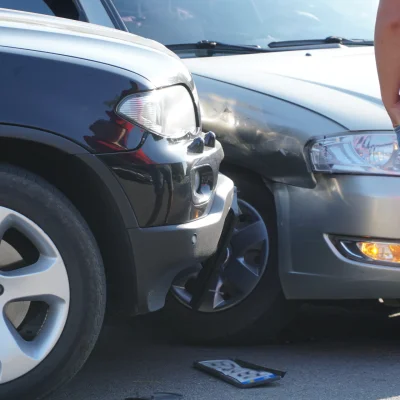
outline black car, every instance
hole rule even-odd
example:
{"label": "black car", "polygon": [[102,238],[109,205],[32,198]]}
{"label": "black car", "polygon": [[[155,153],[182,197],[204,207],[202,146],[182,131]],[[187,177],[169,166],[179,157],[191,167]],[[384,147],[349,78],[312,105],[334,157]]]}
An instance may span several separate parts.
{"label": "black car", "polygon": [[0,10],[0,235],[0,399],[39,399],[67,381],[79,370],[93,348],[102,325],[106,305],[110,313],[132,316],[157,310],[163,307],[166,295],[176,275],[215,254],[225,225],[231,229],[227,219],[234,211],[235,192],[233,182],[218,172],[224,151],[213,133],[202,134],[197,93],[190,73],[177,56],[158,43],[99,26],[29,13]]}

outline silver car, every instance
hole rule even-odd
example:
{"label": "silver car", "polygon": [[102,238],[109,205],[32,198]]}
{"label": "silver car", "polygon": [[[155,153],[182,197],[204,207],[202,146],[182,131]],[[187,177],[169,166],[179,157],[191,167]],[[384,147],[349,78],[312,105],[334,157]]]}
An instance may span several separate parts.
{"label": "silver car", "polygon": [[[242,218],[234,234],[225,259],[199,301],[193,302],[193,293],[198,293],[202,277],[202,265],[195,266],[176,277],[163,312],[167,322],[178,333],[192,340],[246,339],[275,336],[291,318],[296,307],[292,300],[397,299],[400,295],[400,218],[397,209],[400,198],[398,140],[381,102],[374,56],[373,37],[378,0],[104,0],[95,3],[89,0],[64,0],[72,6],[79,6],[75,16],[92,23],[114,27],[161,42],[181,57],[192,72],[201,102],[203,129],[214,131],[224,147],[225,157],[222,169],[238,186]],[[47,0],[47,12],[66,18],[71,16]],[[42,0],[21,1],[28,8]]]}

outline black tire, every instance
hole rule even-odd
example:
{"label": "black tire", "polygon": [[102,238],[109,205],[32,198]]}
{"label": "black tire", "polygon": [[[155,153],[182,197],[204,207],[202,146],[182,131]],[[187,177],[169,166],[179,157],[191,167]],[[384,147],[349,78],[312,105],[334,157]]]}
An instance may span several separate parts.
{"label": "black tire", "polygon": [[60,339],[44,361],[25,375],[13,381],[0,385],[0,396],[1,400],[30,399],[41,399],[71,379],[81,368],[94,347],[103,323],[106,295],[104,270],[101,256],[94,237],[83,218],[71,203],[61,192],[41,178],[20,168],[8,165],[0,164],[0,206],[9,208],[23,215],[38,225],[52,240],[62,257],[67,270],[70,287],[70,306],[67,321]]}
{"label": "black tire", "polygon": [[192,310],[184,305],[170,292],[167,299],[165,308],[161,312],[164,325],[173,328],[175,334],[185,341],[193,343],[235,343],[250,344],[273,340],[292,319],[297,308],[297,304],[286,300],[281,287],[278,268],[277,233],[276,211],[273,197],[259,177],[237,170],[228,169],[222,171],[233,180],[238,188],[238,197],[250,204],[260,213],[266,225],[270,241],[270,251],[265,272],[258,284],[251,294],[239,304],[227,310],[213,313],[203,313]]}

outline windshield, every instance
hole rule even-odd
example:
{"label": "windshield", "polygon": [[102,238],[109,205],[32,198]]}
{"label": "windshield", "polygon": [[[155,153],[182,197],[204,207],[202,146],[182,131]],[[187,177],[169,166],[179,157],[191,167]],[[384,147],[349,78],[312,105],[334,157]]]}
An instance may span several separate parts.
{"label": "windshield", "polygon": [[339,36],[351,39],[373,39],[375,21],[379,0],[112,0],[129,30],[133,33],[156,40],[166,45],[196,42],[203,40],[212,40],[231,44],[268,46],[270,42],[277,41],[324,38],[331,36]]}

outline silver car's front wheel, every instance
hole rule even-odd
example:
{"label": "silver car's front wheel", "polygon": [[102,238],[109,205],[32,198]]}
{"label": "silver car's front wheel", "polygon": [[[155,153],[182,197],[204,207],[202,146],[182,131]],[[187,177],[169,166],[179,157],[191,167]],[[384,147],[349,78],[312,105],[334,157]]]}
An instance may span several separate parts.
{"label": "silver car's front wheel", "polygon": [[238,188],[238,203],[243,215],[233,234],[225,262],[216,266],[215,278],[204,292],[203,301],[196,310],[191,307],[192,294],[196,289],[199,270],[187,271],[177,277],[169,294],[165,307],[160,313],[166,326],[172,333],[186,341],[198,343],[261,343],[274,338],[290,321],[296,309],[296,305],[287,301],[284,296],[280,281],[278,257],[278,229],[274,198],[261,179],[247,172],[232,168],[221,171],[233,179]]}
{"label": "silver car's front wheel", "polygon": [[[259,212],[247,202],[239,199],[238,204],[242,214],[233,234],[231,243],[227,250],[226,258],[223,264],[217,269],[218,273],[209,287],[202,303],[197,311],[207,313],[222,312],[238,305],[246,299],[254,290],[262,278],[267,266],[269,251],[269,240],[267,228],[263,219]],[[199,269],[179,275],[172,286],[172,292],[181,303],[190,308],[192,297],[190,290],[191,283],[195,281],[199,273]]]}
{"label": "silver car's front wheel", "polygon": [[[70,299],[70,293],[68,275],[62,258],[54,243],[39,226],[21,214],[5,207],[0,207],[0,232],[2,241],[0,247],[0,385],[19,378],[32,370],[46,358],[58,341],[64,329],[68,314]],[[30,250],[36,249],[36,256],[31,265],[23,259],[23,242],[32,244]],[[30,336],[25,335],[29,326]]]}
{"label": "silver car's front wheel", "polygon": [[71,378],[81,367],[89,355],[96,341],[102,325],[105,307],[105,277],[101,256],[94,237],[82,216],[66,197],[54,187],[39,177],[19,168],[0,164],[0,396],[0,400],[31,399],[41,399]]}

